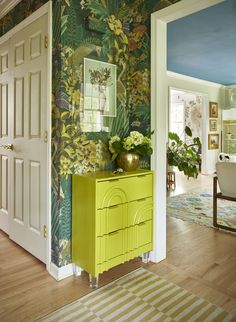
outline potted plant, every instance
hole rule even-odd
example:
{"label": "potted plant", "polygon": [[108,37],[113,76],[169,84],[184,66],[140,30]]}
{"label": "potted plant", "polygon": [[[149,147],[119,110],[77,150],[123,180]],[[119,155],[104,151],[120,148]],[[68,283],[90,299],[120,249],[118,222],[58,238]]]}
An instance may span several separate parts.
{"label": "potted plant", "polygon": [[144,135],[137,131],[132,131],[129,136],[122,139],[117,135],[110,138],[109,143],[109,149],[112,154],[112,161],[116,160],[118,166],[127,171],[131,171],[135,170],[138,166],[139,162],[139,156],[149,156],[152,154],[153,150],[151,146],[151,141],[150,137],[152,133],[148,136],[144,136]]}
{"label": "potted plant", "polygon": [[[191,144],[188,144],[180,138],[178,134],[171,132],[169,132],[168,136],[170,143],[167,149],[167,159],[168,165],[172,166],[176,166],[179,170],[179,171],[183,171],[185,175],[189,178],[190,177],[197,178],[199,172],[199,168],[201,160],[200,156],[201,144],[199,137],[194,137]],[[192,137],[192,132],[190,128],[186,125],[184,132],[188,137]]]}

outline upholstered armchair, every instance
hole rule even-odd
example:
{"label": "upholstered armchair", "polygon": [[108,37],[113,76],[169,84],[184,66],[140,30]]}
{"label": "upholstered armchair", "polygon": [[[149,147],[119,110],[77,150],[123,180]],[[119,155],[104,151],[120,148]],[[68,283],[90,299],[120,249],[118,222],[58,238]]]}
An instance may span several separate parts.
{"label": "upholstered armchair", "polygon": [[[220,228],[231,231],[236,232],[236,229],[224,225],[218,224],[217,219],[217,199],[223,199],[231,201],[236,201],[236,162],[217,162],[216,165],[216,170],[217,176],[214,177],[213,182],[213,226],[219,228]],[[217,182],[218,182],[220,190],[220,192],[217,192]]]}

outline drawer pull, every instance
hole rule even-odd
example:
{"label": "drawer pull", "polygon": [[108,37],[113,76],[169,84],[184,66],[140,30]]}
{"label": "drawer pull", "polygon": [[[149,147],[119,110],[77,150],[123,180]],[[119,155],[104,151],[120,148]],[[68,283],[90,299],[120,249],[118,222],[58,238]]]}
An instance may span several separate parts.
{"label": "drawer pull", "polygon": [[108,235],[114,235],[119,233],[119,230],[114,231],[110,232],[109,231]]}
{"label": "drawer pull", "polygon": [[136,177],[138,178],[142,178],[147,177],[146,173],[145,175],[140,175]]}
{"label": "drawer pull", "polygon": [[147,222],[142,222],[137,225],[141,226],[147,224],[145,223]]}
{"label": "drawer pull", "polygon": [[110,183],[117,182],[120,180],[118,179],[114,179],[109,181]]}
{"label": "drawer pull", "polygon": [[108,207],[109,209],[114,208],[118,208],[120,206],[118,205],[113,205]]}
{"label": "drawer pull", "polygon": [[146,200],[148,198],[140,198],[142,199],[138,199],[137,202],[142,202]]}

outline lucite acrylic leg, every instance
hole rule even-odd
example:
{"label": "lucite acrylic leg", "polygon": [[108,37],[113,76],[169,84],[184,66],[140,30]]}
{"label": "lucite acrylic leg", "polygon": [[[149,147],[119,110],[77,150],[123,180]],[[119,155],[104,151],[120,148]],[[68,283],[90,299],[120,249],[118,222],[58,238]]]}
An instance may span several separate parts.
{"label": "lucite acrylic leg", "polygon": [[91,288],[98,288],[99,276],[95,276],[97,277],[91,275],[90,273],[89,276],[89,284]]}
{"label": "lucite acrylic leg", "polygon": [[142,257],[142,262],[144,263],[148,263],[150,260],[150,252],[147,252],[143,254]]}
{"label": "lucite acrylic leg", "polygon": [[75,264],[73,264],[73,272],[74,276],[77,276],[75,277],[80,276],[81,276],[81,272],[82,272],[81,268]]}

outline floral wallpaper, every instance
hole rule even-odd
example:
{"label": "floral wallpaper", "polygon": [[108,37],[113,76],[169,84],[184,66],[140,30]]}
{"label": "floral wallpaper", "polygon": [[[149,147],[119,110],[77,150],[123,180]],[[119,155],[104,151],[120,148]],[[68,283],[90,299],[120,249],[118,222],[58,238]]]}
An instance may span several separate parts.
{"label": "floral wallpaper", "polygon": [[[132,130],[141,131],[144,135],[150,132],[150,13],[172,4],[179,0],[85,0],[53,0],[53,33],[52,82],[52,190],[52,231],[52,260],[59,268],[71,262],[71,174],[102,169],[110,169],[114,166],[111,161],[111,156],[108,149],[108,140],[111,135],[118,135],[123,138]],[[84,57],[117,65],[117,117],[103,119],[109,128],[111,132],[83,132],[81,128],[81,114],[83,114],[83,67]],[[31,13],[39,5],[45,1],[34,1],[22,0],[22,6],[18,12],[14,10],[0,21],[0,27],[2,32],[9,30],[13,25],[14,15],[25,17]],[[144,158],[141,162],[141,167],[149,169],[149,159]],[[34,9],[28,5],[35,3]]]}

